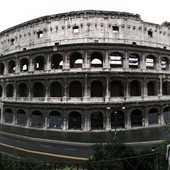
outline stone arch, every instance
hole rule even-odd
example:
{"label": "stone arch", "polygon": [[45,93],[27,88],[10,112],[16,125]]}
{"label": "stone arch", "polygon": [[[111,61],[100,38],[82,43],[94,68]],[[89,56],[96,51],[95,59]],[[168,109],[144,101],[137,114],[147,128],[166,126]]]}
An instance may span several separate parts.
{"label": "stone arch", "polygon": [[10,108],[6,108],[4,111],[3,118],[4,116],[4,121],[5,123],[9,123],[12,124],[13,122],[13,112]]}
{"label": "stone arch", "polygon": [[57,111],[51,111],[49,115],[49,128],[61,129],[61,125],[62,121],[61,123],[62,118],[61,120],[61,114]]}
{"label": "stone arch", "polygon": [[35,70],[44,70],[44,64],[45,66],[44,57],[42,56],[37,56],[34,61],[34,66]]}
{"label": "stone arch", "polygon": [[103,113],[102,113],[98,111],[94,111],[93,113],[92,111],[91,118],[91,129],[94,130],[98,130],[103,129]]}
{"label": "stone arch", "polygon": [[18,97],[28,97],[28,92],[27,85],[24,83],[20,83],[18,86]]}
{"label": "stone arch", "polygon": [[69,85],[69,97],[82,97],[82,84],[78,81],[72,81]]}
{"label": "stone arch", "polygon": [[165,107],[163,111],[164,119],[164,123],[169,124],[170,122],[170,107],[166,107],[166,109]]}
{"label": "stone arch", "polygon": [[8,84],[6,87],[6,97],[13,97],[14,93],[14,88],[12,84]]}
{"label": "stone arch", "polygon": [[125,128],[125,119],[124,112],[122,111],[113,111],[111,114],[111,129],[114,129],[115,127],[118,128]]}
{"label": "stone arch", "polygon": [[134,80],[130,82],[130,96],[141,96],[141,85],[139,81],[135,80]]}
{"label": "stone arch", "polygon": [[142,123],[143,118],[143,114],[142,113],[139,109],[136,109],[132,111],[131,114],[131,127],[135,127],[142,126],[143,122]]}
{"label": "stone arch", "polygon": [[151,125],[158,124],[158,118],[159,114],[157,109],[155,108],[153,108],[149,110],[148,115],[148,124]]}
{"label": "stone arch", "polygon": [[51,58],[51,68],[54,69],[62,69],[63,67],[63,57],[59,54],[54,54]]}
{"label": "stone arch", "polygon": [[91,84],[91,97],[103,97],[104,96],[103,91],[103,83],[101,81],[95,80],[97,81],[93,81]]}
{"label": "stone arch", "polygon": [[123,59],[122,54],[121,54],[118,52],[114,52],[109,55],[109,59],[110,67],[113,68],[123,67]]}
{"label": "stone arch", "polygon": [[68,116],[68,129],[81,130],[82,122],[81,114],[79,112],[73,111],[75,112],[71,112]]}
{"label": "stone arch", "polygon": [[155,92],[157,92],[155,86],[155,82],[153,81],[149,81],[147,84],[148,97],[149,96],[153,96],[158,94]]}
{"label": "stone arch", "polygon": [[82,62],[83,64],[82,55],[80,53],[76,52],[70,55],[70,68],[82,68]]}
{"label": "stone arch", "polygon": [[8,62],[8,73],[15,73],[16,65],[15,61],[12,60]]}
{"label": "stone arch", "polygon": [[33,97],[45,97],[45,93],[43,84],[39,82],[37,82],[33,84]]}
{"label": "stone arch", "polygon": [[140,64],[140,62],[139,55],[135,53],[131,53],[129,56],[129,68],[136,68],[134,69],[139,68]]}
{"label": "stone arch", "polygon": [[38,110],[36,110],[32,112],[31,117],[31,127],[42,128],[44,127],[45,123],[44,115]]}
{"label": "stone arch", "polygon": [[20,60],[20,71],[23,72],[24,72],[28,71],[28,59],[26,58],[24,58]]}
{"label": "stone arch", "polygon": [[50,97],[62,97],[62,87],[60,83],[56,81],[54,83],[53,81],[50,85]]}
{"label": "stone arch", "polygon": [[4,73],[4,71],[5,67],[3,63],[0,63],[0,75],[3,75]]}
{"label": "stone arch", "polygon": [[110,89],[111,97],[117,97],[124,96],[124,89],[121,81],[115,80],[111,82]]}
{"label": "stone arch", "polygon": [[27,121],[28,119],[26,113],[23,109],[19,109],[17,112],[16,118],[17,122],[17,125],[26,126],[27,125]]}
{"label": "stone arch", "polygon": [[91,67],[103,67],[103,57],[101,53],[97,52],[93,52],[91,56]]}

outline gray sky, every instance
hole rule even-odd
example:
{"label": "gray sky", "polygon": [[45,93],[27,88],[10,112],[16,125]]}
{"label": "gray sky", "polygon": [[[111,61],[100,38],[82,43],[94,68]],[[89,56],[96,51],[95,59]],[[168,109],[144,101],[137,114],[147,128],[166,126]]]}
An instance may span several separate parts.
{"label": "gray sky", "polygon": [[165,21],[170,21],[170,0],[161,0],[163,1],[157,0],[2,0],[0,4],[0,32],[8,28],[21,23],[38,17],[66,12],[82,10],[104,10],[113,11],[128,12],[136,14],[139,14],[144,21],[160,24]]}

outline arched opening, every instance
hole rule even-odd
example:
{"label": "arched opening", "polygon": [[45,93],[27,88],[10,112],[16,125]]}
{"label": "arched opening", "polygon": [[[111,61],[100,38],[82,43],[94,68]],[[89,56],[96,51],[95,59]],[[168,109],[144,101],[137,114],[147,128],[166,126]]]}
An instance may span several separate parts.
{"label": "arched opening", "polygon": [[54,69],[62,69],[63,67],[63,60],[61,55],[60,54],[56,54],[52,56],[51,59],[51,68]]}
{"label": "arched opening", "polygon": [[62,95],[62,88],[60,83],[58,82],[52,82],[50,85],[50,97],[61,97]]}
{"label": "arched opening", "polygon": [[24,58],[20,60],[20,71],[23,72],[24,72],[28,71],[28,59],[26,58]]}
{"label": "arched opening", "polygon": [[36,110],[37,111],[33,111],[31,117],[31,127],[42,128],[44,127],[45,121],[44,117],[42,113],[40,111]]}
{"label": "arched opening", "polygon": [[133,53],[129,55],[129,68],[133,68],[131,69],[136,68],[134,69],[139,68],[140,64],[139,60],[140,62],[139,57],[137,54]]}
{"label": "arched opening", "polygon": [[81,83],[77,81],[74,81],[70,83],[69,86],[69,97],[82,97],[82,84]]}
{"label": "arched opening", "polygon": [[28,95],[27,85],[24,83],[22,83],[18,85],[18,96],[21,97],[27,97]]}
{"label": "arched opening", "polygon": [[98,52],[94,52],[91,57],[91,67],[103,67],[103,58],[102,54]]}
{"label": "arched opening", "polygon": [[71,112],[69,115],[69,119],[68,117],[69,120],[68,129],[80,130],[81,128],[81,114],[77,112]]}
{"label": "arched opening", "polygon": [[135,127],[142,126],[142,118],[143,120],[142,112],[140,110],[136,109],[132,111],[131,114],[131,127]]}
{"label": "arched opening", "polygon": [[0,97],[2,97],[3,89],[1,85],[0,86]]}
{"label": "arched opening", "polygon": [[113,68],[123,67],[123,62],[122,55],[120,53],[116,52],[117,53],[111,53],[109,57],[109,59],[110,67]]}
{"label": "arched opening", "polygon": [[12,84],[8,84],[6,87],[6,97],[13,97],[14,91],[13,85]]}
{"label": "arched opening", "polygon": [[70,68],[82,68],[82,62],[83,64],[82,55],[80,53],[76,52],[77,53],[73,53],[70,57]]}
{"label": "arched opening", "polygon": [[13,61],[9,61],[8,64],[8,73],[15,73],[15,71],[16,63]]}
{"label": "arched opening", "polygon": [[26,126],[27,124],[27,116],[25,111],[21,109],[17,111],[16,120],[17,118],[17,125]]}
{"label": "arched opening", "polygon": [[49,118],[49,128],[61,129],[61,122],[62,118],[61,120],[61,114],[60,113],[56,111],[52,111],[51,113],[50,111]]}
{"label": "arched opening", "polygon": [[152,55],[148,55],[146,58],[146,64],[145,62],[146,66],[146,69],[154,69],[155,65],[155,57]]}
{"label": "arched opening", "polygon": [[152,96],[157,95],[156,93],[155,86],[155,82],[151,81],[147,83],[148,96]]}
{"label": "arched opening", "polygon": [[103,97],[103,86],[102,82],[98,81],[93,81],[91,84],[91,97]]}
{"label": "arched opening", "polygon": [[170,84],[167,80],[166,82],[163,82],[162,89],[162,94],[165,95],[170,95]]}
{"label": "arched opening", "polygon": [[164,70],[168,70],[169,68],[169,62],[168,58],[164,57],[163,57],[160,62],[161,62],[161,69]]}
{"label": "arched opening", "polygon": [[112,111],[111,118],[111,129],[118,128],[125,128],[125,121],[124,112],[120,111],[114,111],[113,113]]}
{"label": "arched opening", "polygon": [[170,122],[170,107],[166,107],[163,111],[164,119],[164,123],[169,124]]}
{"label": "arched opening", "polygon": [[33,97],[45,97],[44,87],[42,83],[38,82],[37,82],[33,84]]}
{"label": "arched opening", "polygon": [[91,129],[94,130],[98,130],[103,129],[103,114],[101,112],[97,111],[96,111],[92,113],[91,116]]}
{"label": "arched opening", "polygon": [[4,122],[9,123],[11,123],[9,124],[13,123],[13,113],[11,109],[7,108],[6,110],[5,108],[4,115]]}
{"label": "arched opening", "polygon": [[0,75],[3,75],[4,73],[4,68],[5,68],[3,63],[0,63]]}
{"label": "arched opening", "polygon": [[153,108],[149,110],[148,115],[148,121],[149,125],[150,125],[158,124],[158,110],[155,108]]}
{"label": "arched opening", "polygon": [[123,86],[121,81],[112,81],[111,84],[110,89],[111,97],[117,97],[124,96],[124,91]]}
{"label": "arched opening", "polygon": [[43,70],[44,68],[44,57],[40,56],[37,56],[35,59],[34,63],[35,65],[35,70]]}
{"label": "arched opening", "polygon": [[130,96],[141,96],[141,87],[139,82],[135,80],[133,81],[131,81],[130,84]]}

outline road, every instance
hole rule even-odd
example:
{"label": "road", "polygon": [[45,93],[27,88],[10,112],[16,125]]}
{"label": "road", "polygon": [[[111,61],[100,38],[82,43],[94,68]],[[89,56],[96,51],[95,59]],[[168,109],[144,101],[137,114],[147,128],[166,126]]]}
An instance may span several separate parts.
{"label": "road", "polygon": [[75,160],[78,161],[84,161],[88,159],[92,153],[92,150],[91,145],[85,144],[75,143],[54,141],[38,140],[40,139],[27,138],[14,135],[10,135],[5,133],[0,132],[0,148],[1,152],[7,152],[19,157],[30,157],[43,161],[54,161],[62,159],[69,161]]}

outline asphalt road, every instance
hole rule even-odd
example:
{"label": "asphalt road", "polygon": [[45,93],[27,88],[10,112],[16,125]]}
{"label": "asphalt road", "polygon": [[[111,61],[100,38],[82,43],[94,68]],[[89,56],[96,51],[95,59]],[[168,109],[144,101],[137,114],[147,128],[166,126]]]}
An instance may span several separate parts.
{"label": "asphalt road", "polygon": [[0,148],[1,152],[6,152],[14,155],[20,157],[30,157],[43,161],[55,161],[59,160],[80,161],[84,161],[88,159],[92,153],[92,150],[91,145],[85,144],[73,143],[67,142],[51,141],[39,140],[31,138],[31,139],[3,133],[0,133]]}

